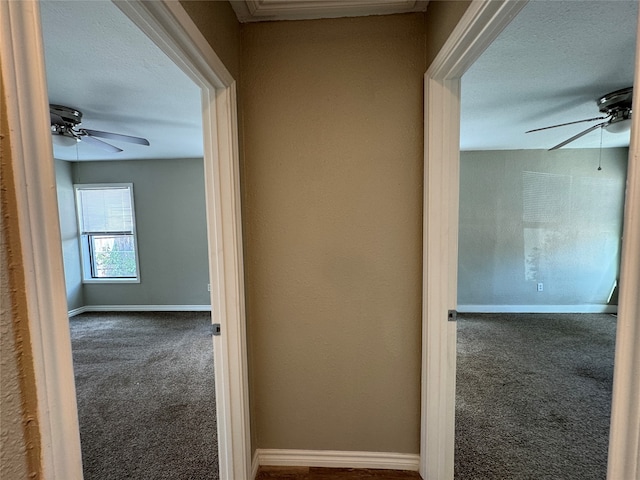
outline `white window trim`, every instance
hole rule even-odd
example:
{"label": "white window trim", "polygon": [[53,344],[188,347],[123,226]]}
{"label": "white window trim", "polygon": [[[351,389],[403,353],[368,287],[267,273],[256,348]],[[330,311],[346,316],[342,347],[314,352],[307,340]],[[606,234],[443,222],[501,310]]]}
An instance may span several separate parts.
{"label": "white window trim", "polygon": [[[76,210],[76,218],[78,227],[81,258],[82,280],[82,284],[135,284],[141,282],[138,241],[136,222],[135,205],[133,183],[96,183],[86,184],[73,184]],[[93,277],[92,272],[88,235],[82,233],[83,230],[80,215],[78,199],[78,190],[83,189],[97,189],[118,188],[123,187],[128,188],[131,196],[132,216],[132,232],[135,250],[136,270],[136,277],[123,278],[109,277],[101,278],[97,277]]]}

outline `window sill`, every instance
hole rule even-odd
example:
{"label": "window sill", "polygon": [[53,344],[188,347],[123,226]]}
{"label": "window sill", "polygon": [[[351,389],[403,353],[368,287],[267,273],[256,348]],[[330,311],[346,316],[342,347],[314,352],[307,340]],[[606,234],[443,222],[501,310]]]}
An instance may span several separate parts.
{"label": "window sill", "polygon": [[103,279],[83,279],[82,282],[84,284],[133,284],[140,283],[140,278],[125,278],[121,279],[115,278],[105,278]]}

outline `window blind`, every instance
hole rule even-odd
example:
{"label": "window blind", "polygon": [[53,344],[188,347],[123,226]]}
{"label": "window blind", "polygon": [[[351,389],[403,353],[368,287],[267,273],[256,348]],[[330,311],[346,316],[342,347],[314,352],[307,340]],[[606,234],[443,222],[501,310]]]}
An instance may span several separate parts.
{"label": "window blind", "polygon": [[131,189],[127,185],[118,187],[96,188],[82,188],[77,190],[80,215],[80,224],[81,234],[85,235],[90,234],[112,233],[133,234],[133,218],[131,200]]}

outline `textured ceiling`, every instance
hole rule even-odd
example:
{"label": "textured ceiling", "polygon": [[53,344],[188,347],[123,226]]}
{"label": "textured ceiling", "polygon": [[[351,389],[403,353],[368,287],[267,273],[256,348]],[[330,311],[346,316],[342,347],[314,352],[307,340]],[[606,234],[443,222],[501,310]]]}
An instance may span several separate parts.
{"label": "textured ceiling", "polygon": [[151,145],[145,146],[106,140],[125,151],[112,154],[83,141],[72,147],[54,146],[54,157],[65,160],[94,160],[148,158],[197,158],[203,155],[200,89],[163,53],[110,1],[44,1],[40,4],[45,51],[49,102],[75,108],[83,112],[82,127],[147,138]]}
{"label": "textured ceiling", "polygon": [[[532,0],[463,77],[461,143],[462,150],[487,149],[547,149],[591,125],[581,124],[524,135],[524,131],[538,127],[598,116],[595,100],[606,93],[632,85],[638,2],[623,0],[573,1]],[[110,142],[125,150],[119,154],[110,154],[81,141],[76,147],[54,147],[55,158],[70,160],[98,160],[144,158],[193,158],[202,156],[200,90],[174,64],[108,0],[75,1],[43,0],[41,6],[50,102],[77,108],[85,114],[82,127],[148,138],[151,147],[115,142]],[[600,131],[595,131],[569,146],[575,148],[600,147]],[[604,131],[603,146],[628,145],[629,134],[612,134]],[[253,1],[262,8],[280,7],[289,3],[281,0]],[[324,3],[314,0],[306,3]]]}
{"label": "textured ceiling", "polygon": [[[609,1],[565,1],[531,0],[462,78],[462,99],[461,146],[462,150],[525,149],[549,148],[589,127],[596,122],[561,127],[536,133],[524,134],[526,130],[600,116],[595,100],[604,94],[633,85],[638,2],[621,0]],[[597,129],[564,148],[596,148],[600,146],[601,130]],[[602,135],[603,147],[629,146],[629,132],[614,134],[605,130]]]}

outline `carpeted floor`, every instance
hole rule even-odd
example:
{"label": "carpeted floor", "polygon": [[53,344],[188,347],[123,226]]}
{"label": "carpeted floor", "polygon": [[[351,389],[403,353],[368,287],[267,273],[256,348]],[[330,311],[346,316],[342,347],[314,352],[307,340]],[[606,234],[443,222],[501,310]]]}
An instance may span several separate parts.
{"label": "carpeted floor", "polygon": [[157,313],[86,313],[70,319],[84,474],[85,480],[160,479],[182,480],[218,479],[218,470],[213,355],[210,314],[205,312]]}
{"label": "carpeted floor", "polygon": [[458,318],[455,478],[461,480],[514,480],[527,479],[598,480],[606,478],[606,470],[615,338],[616,317],[603,314],[460,314]]}
{"label": "carpeted floor", "polygon": [[[593,480],[606,478],[606,467],[616,319],[609,315],[526,315],[460,314],[458,321],[455,478],[459,480],[517,480],[532,479]],[[209,313],[177,313],[86,313],[70,319],[85,480],[158,479],[218,479],[213,356]]]}

